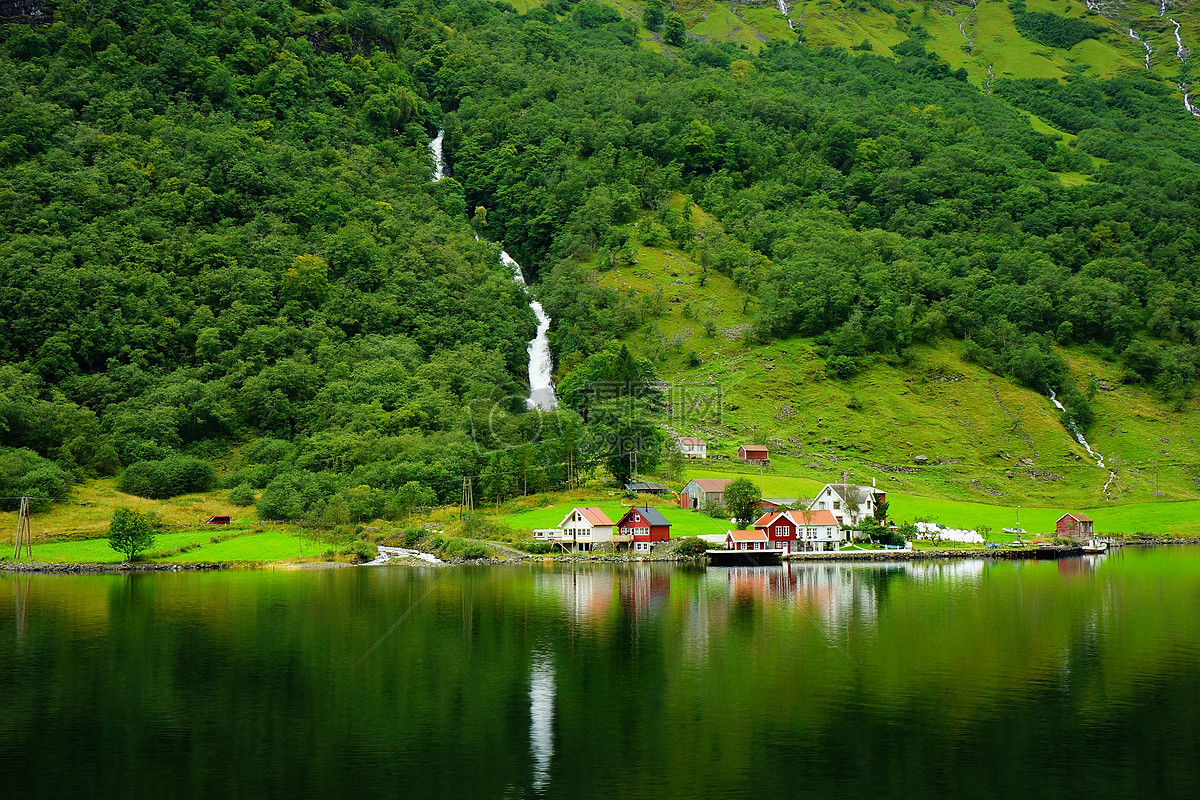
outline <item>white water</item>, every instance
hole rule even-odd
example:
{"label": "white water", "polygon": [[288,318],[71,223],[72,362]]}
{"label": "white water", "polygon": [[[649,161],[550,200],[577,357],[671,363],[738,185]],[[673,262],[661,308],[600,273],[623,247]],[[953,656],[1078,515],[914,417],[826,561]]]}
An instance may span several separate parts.
{"label": "white water", "polygon": [[[1068,418],[1067,422],[1069,428],[1077,440],[1096,461],[1097,465],[1102,468],[1107,468],[1101,455],[1093,450],[1089,443],[1077,428],[1073,419]],[[1065,414],[1066,410],[1060,401],[1057,400],[1056,394],[1053,389],[1049,389],[1049,398],[1056,408]],[[1109,477],[1102,490],[1107,499],[1108,494],[1108,488],[1116,477],[1116,471],[1110,469]]]}
{"label": "white water", "polygon": [[550,771],[554,750],[553,721],[556,690],[555,671],[551,655],[541,653],[536,656],[531,669],[530,692],[530,748],[533,761],[533,790],[540,795],[550,783]]}
{"label": "white water", "polygon": [[958,20],[958,28],[961,34],[967,42],[973,54],[974,48],[974,41],[966,32],[964,28],[964,23],[969,16],[968,15],[962,19]]}
{"label": "white water", "polygon": [[431,141],[430,146],[434,161],[434,168],[433,182],[438,182],[446,176],[443,150],[444,130],[439,130],[436,137]]}
{"label": "white water", "polygon": [[1167,0],[1160,0],[1159,17],[1164,16],[1165,14],[1167,4]]}
{"label": "white water", "polygon": [[1190,96],[1186,84],[1178,84],[1178,87],[1183,94],[1185,109],[1195,116],[1200,117],[1200,108],[1191,102]]}
{"label": "white water", "polygon": [[1128,34],[1129,36],[1143,45],[1146,51],[1145,60],[1145,69],[1151,69],[1150,65],[1152,49],[1150,44],[1136,33],[1133,28],[1128,28]]}
{"label": "white water", "polygon": [[[531,299],[529,305],[536,317],[538,325],[535,337],[527,346],[530,394],[526,401],[527,408],[537,408],[547,411],[554,409],[557,403],[552,380],[553,363],[548,341],[548,332],[551,322],[539,301]],[[444,131],[439,130],[437,135],[429,144],[434,163],[433,183],[446,177],[443,149]],[[513,271],[514,278],[528,294],[528,287],[519,264],[502,248],[500,255],[501,261]]]}
{"label": "white water", "polygon": [[[553,364],[548,339],[548,332],[551,322],[539,301],[531,300],[529,304],[534,313],[538,323],[536,335],[527,347],[530,394],[526,401],[528,407],[549,411],[555,407],[557,402],[554,390],[552,375]],[[506,251],[501,250],[500,256],[502,261],[513,270],[514,279],[527,290],[527,285],[520,266]]]}
{"label": "white water", "polygon": [[785,18],[790,30],[795,30],[794,26],[790,18],[790,13],[791,5],[786,2],[786,0],[777,0],[777,7],[780,12]]}
{"label": "white water", "polygon": [[987,68],[988,72],[988,79],[985,86],[988,94],[991,94],[991,86],[994,79],[993,67],[989,64]]}
{"label": "white water", "polygon": [[1184,47],[1182,42],[1180,30],[1180,23],[1173,19],[1168,19],[1174,25],[1174,34],[1177,44],[1177,49],[1176,54],[1178,59],[1182,62],[1187,60],[1188,56],[1188,52]]}
{"label": "white water", "polygon": [[365,565],[369,566],[386,564],[393,560],[408,559],[414,559],[440,565],[446,563],[430,554],[405,548],[380,546],[378,557]]}

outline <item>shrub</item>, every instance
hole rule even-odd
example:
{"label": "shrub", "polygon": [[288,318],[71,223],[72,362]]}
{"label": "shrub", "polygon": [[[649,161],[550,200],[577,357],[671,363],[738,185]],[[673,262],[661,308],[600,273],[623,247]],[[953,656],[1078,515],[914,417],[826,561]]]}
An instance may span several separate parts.
{"label": "shrub", "polygon": [[128,466],[119,478],[118,487],[122,492],[152,499],[164,499],[190,493],[208,491],[217,484],[216,472],[208,461],[184,456],[174,456],[158,461],[139,461]]}
{"label": "shrub", "polygon": [[426,535],[425,529],[418,527],[411,527],[404,530],[402,536],[402,546],[410,549],[415,547]]}
{"label": "shrub", "polygon": [[249,484],[240,484],[231,490],[229,499],[232,504],[239,507],[247,507],[253,505],[256,500],[256,493],[254,488]]}
{"label": "shrub", "polygon": [[525,541],[516,543],[518,547],[531,554],[539,555],[552,553],[556,548],[551,542],[536,540],[532,541]]}
{"label": "shrub", "polygon": [[489,558],[493,554],[487,547],[479,543],[459,538],[436,535],[431,542],[432,547],[438,557],[444,560],[450,560],[454,559],[467,560]]}
{"label": "shrub", "polygon": [[695,537],[689,537],[679,540],[675,547],[675,552],[681,556],[693,558],[703,556],[709,548],[708,544],[704,541]]}
{"label": "shrub", "polygon": [[378,547],[374,543],[361,539],[356,539],[351,543],[347,549],[348,554],[352,556],[360,563],[365,563],[374,560],[378,555]]}
{"label": "shrub", "polygon": [[[72,483],[71,475],[54,463],[39,456],[30,449],[0,447],[0,498],[15,498],[26,496],[33,498],[30,505],[31,511],[37,512],[49,506],[51,502],[65,498]],[[19,501],[13,499],[0,499],[0,511],[17,510]]]}
{"label": "shrub", "polygon": [[704,510],[709,517],[717,519],[724,519],[728,517],[728,512],[726,507],[723,503],[715,503],[708,504]]}

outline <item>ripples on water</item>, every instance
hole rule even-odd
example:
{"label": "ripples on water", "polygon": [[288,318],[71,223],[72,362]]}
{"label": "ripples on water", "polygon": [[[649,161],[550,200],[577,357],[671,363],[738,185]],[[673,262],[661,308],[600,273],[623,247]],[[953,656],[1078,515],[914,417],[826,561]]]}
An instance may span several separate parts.
{"label": "ripples on water", "polygon": [[468,797],[1140,797],[1195,796],[1200,741],[1195,734],[1200,647],[1200,559],[1195,548],[1162,548],[1056,562],[959,561],[861,565],[814,564],[699,570],[662,565],[419,569],[384,566],[356,570],[117,576],[0,576],[1,757],[8,766],[6,796],[241,795]]}

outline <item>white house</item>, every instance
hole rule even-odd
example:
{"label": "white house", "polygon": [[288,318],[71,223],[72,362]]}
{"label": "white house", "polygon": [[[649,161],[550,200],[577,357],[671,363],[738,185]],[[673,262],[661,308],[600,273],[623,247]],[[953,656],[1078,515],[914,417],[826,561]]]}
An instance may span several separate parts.
{"label": "white house", "polygon": [[838,524],[844,527],[854,527],[867,517],[874,515],[879,503],[886,501],[886,493],[872,486],[862,486],[853,484],[833,483],[825,485],[808,506],[809,511],[830,511]]}
{"label": "white house", "polygon": [[615,523],[598,507],[574,507],[563,519],[555,529],[541,529],[534,532],[535,538],[550,541],[561,546],[566,552],[589,552],[600,547],[607,547],[613,543]]}
{"label": "white house", "polygon": [[683,455],[688,458],[706,459],[706,444],[704,440],[696,437],[681,437],[677,440],[678,448]]}

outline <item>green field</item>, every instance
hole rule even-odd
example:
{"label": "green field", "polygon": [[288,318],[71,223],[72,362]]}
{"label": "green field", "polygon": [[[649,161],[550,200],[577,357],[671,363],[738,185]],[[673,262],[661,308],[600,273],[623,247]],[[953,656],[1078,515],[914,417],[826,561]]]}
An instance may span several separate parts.
{"label": "green field", "polygon": [[[296,536],[277,532],[249,533],[215,543],[211,542],[214,530],[201,530],[158,534],[152,552],[170,551],[190,545],[198,545],[195,549],[151,560],[164,563],[211,562],[259,562],[318,555],[322,548],[309,538],[302,541]],[[41,563],[121,563],[125,557],[109,547],[107,539],[100,538],[66,542],[34,543],[32,559],[19,559]]]}

